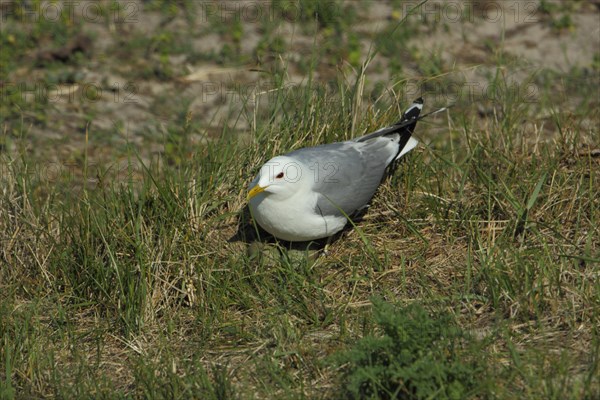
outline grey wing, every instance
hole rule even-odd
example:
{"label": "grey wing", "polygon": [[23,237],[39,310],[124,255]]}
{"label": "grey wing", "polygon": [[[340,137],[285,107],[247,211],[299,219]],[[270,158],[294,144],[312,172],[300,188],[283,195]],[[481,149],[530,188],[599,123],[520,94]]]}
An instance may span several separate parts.
{"label": "grey wing", "polygon": [[[350,216],[368,204],[380,184],[388,164],[394,158],[398,148],[397,144],[389,138],[378,137],[361,143],[353,142],[336,143],[310,148],[301,149],[291,153],[289,155],[297,158],[310,167],[314,178],[313,190],[319,194],[315,212],[323,215]],[[390,145],[391,141],[395,145]]]}

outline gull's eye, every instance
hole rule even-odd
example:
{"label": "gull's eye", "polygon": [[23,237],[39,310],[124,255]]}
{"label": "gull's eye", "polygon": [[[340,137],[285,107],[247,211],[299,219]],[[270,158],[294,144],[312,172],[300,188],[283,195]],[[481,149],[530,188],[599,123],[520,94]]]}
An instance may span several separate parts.
{"label": "gull's eye", "polygon": [[280,172],[276,177],[276,179],[280,179],[284,177],[284,173],[282,172]]}

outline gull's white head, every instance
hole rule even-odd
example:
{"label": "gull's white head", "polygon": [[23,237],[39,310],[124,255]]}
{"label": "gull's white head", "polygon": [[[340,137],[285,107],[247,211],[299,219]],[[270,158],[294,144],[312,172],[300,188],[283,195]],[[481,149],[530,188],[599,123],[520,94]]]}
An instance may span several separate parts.
{"label": "gull's white head", "polygon": [[257,176],[250,184],[247,200],[260,201],[266,197],[282,200],[290,197],[300,191],[305,187],[305,182],[307,177],[302,164],[296,160],[286,156],[276,156],[262,166]]}

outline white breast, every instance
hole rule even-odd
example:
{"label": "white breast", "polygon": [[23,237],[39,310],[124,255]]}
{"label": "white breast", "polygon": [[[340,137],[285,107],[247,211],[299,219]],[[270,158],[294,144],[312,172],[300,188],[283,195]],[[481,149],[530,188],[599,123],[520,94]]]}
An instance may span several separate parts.
{"label": "white breast", "polygon": [[338,232],[345,226],[347,221],[345,217],[327,216],[322,216],[315,213],[315,209],[316,199],[300,204],[293,201],[293,196],[290,200],[278,201],[273,201],[263,194],[259,194],[249,202],[250,211],[256,222],[264,229],[271,234],[280,239],[290,241],[307,241],[314,240],[330,236]]}

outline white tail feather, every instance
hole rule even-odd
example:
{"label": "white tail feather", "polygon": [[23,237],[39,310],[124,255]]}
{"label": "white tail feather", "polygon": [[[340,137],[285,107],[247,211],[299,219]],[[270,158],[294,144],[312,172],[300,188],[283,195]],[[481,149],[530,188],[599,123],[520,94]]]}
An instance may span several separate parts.
{"label": "white tail feather", "polygon": [[396,160],[397,160],[409,152],[417,146],[418,142],[415,138],[411,137],[407,142],[403,149],[402,150],[395,159]]}

